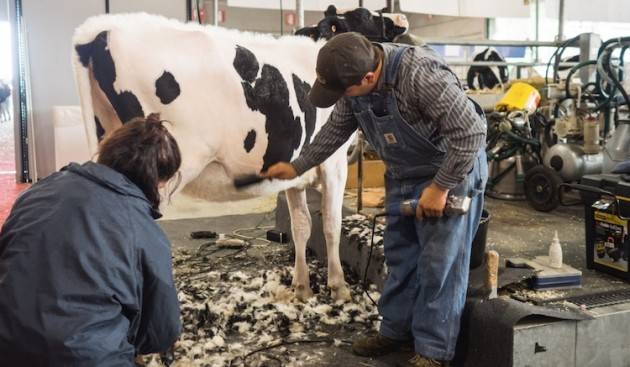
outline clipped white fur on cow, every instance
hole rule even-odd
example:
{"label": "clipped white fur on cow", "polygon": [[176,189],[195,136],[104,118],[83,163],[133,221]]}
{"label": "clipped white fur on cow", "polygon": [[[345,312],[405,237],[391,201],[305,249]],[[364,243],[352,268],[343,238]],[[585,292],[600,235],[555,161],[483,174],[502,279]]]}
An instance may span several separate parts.
{"label": "clipped white fur on cow", "polygon": [[318,51],[322,45],[307,38],[289,36],[276,39],[270,36],[181,22],[141,13],[137,14],[103,15],[90,18],[76,30],[73,41],[74,49],[72,56],[91,153],[97,153],[98,140],[134,117],[157,113],[170,122],[167,127],[178,142],[182,155],[182,187],[184,193],[211,201],[224,201],[248,198],[286,190],[296,251],[293,282],[297,298],[302,299],[312,296],[305,256],[306,243],[311,233],[311,219],[306,202],[305,187],[315,185],[321,189],[323,222],[328,255],[328,284],[334,298],[346,300],[350,298],[339,259],[339,242],[343,193],[347,175],[346,144],[321,165],[292,181],[266,181],[241,192],[234,189],[232,182],[235,177],[260,172],[279,160],[289,161],[294,159],[327,120],[331,109],[315,109],[307,99],[310,84],[315,78],[315,64]]}

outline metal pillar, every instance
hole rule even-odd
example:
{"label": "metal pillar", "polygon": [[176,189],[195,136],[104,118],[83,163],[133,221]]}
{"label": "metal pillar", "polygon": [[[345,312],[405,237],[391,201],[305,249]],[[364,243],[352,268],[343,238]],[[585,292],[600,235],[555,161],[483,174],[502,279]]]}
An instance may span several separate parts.
{"label": "metal pillar", "polygon": [[559,22],[558,29],[557,41],[561,41],[564,40],[564,33],[563,35],[564,27],[564,4],[565,6],[564,0],[559,0],[559,13],[558,18]]}
{"label": "metal pillar", "polygon": [[303,28],[304,26],[304,13],[303,0],[296,0],[296,7],[297,23],[297,27],[299,28]]}
{"label": "metal pillar", "polygon": [[219,0],[213,0],[213,24],[214,26],[218,26],[219,8]]}
{"label": "metal pillar", "polygon": [[279,1],[280,7],[279,11],[280,15],[280,35],[282,36],[284,33],[284,16],[283,5],[283,1],[281,0]]}
{"label": "metal pillar", "polygon": [[[14,142],[15,176],[16,182],[28,182],[28,164],[22,161],[23,155],[22,122],[21,120],[20,109],[19,59],[19,39],[17,29],[17,20],[18,14],[17,10],[18,4],[21,8],[21,1],[8,1],[8,7],[7,12],[11,30],[12,44],[11,60],[13,65],[12,86],[11,84],[12,92],[11,100],[12,102],[12,122],[14,126]],[[26,180],[24,173],[26,169]]]}
{"label": "metal pillar", "polygon": [[[598,51],[600,46],[602,42],[601,38],[598,34],[592,33],[584,33],[580,35],[579,40],[580,56],[579,61],[582,62],[590,60],[596,60],[598,55]],[[595,74],[592,72],[594,68],[584,67],[580,69],[580,77],[583,84],[590,82],[595,80]]]}
{"label": "metal pillar", "polygon": [[361,213],[363,206],[363,197],[362,199],[363,191],[363,152],[364,154],[363,148],[364,144],[363,139],[363,135],[360,131],[357,137],[357,141],[359,152],[359,156],[357,162],[357,213]]}
{"label": "metal pillar", "polygon": [[13,79],[13,118],[15,126],[16,168],[16,177],[17,181],[22,183],[33,182],[37,175],[34,157],[34,138],[32,135],[32,114],[30,110],[32,106],[29,103],[29,83],[27,50],[26,41],[26,31],[23,16],[23,11],[22,0],[10,1],[10,7],[9,18],[12,29],[13,43],[13,68],[14,72]]}
{"label": "metal pillar", "polygon": [[[540,29],[539,31],[540,23],[540,0],[536,0],[535,3],[535,41],[538,42],[540,41]],[[535,54],[535,60],[533,61],[537,62],[540,60],[539,53],[539,49],[540,48],[536,47],[534,48]]]}
{"label": "metal pillar", "polygon": [[387,9],[389,13],[393,13],[394,11],[394,0],[387,0]]}

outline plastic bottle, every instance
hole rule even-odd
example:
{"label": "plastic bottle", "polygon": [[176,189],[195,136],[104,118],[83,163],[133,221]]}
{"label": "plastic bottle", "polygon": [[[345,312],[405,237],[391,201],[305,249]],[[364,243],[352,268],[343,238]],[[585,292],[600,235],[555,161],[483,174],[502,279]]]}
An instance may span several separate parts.
{"label": "plastic bottle", "polygon": [[561,268],[563,263],[562,254],[562,250],[557,231],[556,231],[552,242],[549,248],[549,263],[550,267],[555,268]]}

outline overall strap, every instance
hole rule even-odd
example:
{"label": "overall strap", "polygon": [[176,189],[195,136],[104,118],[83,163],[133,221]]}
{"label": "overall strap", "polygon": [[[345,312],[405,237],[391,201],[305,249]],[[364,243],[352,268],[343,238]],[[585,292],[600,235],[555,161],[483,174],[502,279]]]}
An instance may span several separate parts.
{"label": "overall strap", "polygon": [[389,56],[385,74],[385,84],[384,86],[386,90],[390,90],[393,86],[403,54],[410,48],[407,46],[396,46],[396,48]]}

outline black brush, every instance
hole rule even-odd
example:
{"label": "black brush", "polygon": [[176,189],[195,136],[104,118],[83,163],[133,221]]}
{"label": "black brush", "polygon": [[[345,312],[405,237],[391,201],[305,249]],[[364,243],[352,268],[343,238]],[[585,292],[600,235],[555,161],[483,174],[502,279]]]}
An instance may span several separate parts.
{"label": "black brush", "polygon": [[233,183],[236,188],[238,189],[242,189],[249,186],[262,182],[266,178],[256,174],[249,174],[251,175],[247,175],[236,178]]}
{"label": "black brush", "polygon": [[190,233],[190,237],[193,239],[211,239],[219,237],[217,236],[219,235],[215,232],[211,231],[194,231]]}

